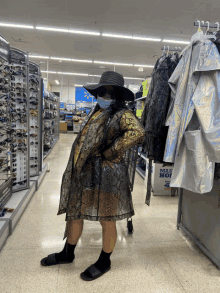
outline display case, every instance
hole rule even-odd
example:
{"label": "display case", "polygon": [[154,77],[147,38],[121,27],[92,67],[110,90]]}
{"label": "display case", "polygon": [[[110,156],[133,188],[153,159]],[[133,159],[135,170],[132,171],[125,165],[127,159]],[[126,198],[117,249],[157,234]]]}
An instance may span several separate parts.
{"label": "display case", "polygon": [[0,214],[3,209],[6,202],[8,201],[12,194],[12,180],[14,175],[12,167],[11,156],[11,145],[14,141],[14,130],[12,127],[12,120],[13,116],[12,114],[13,106],[13,102],[14,98],[11,97],[10,92],[10,46],[8,41],[0,35]]}
{"label": "display case", "polygon": [[10,90],[11,98],[13,101],[13,108],[11,108],[12,127],[14,136],[13,141],[11,144],[11,167],[13,178],[13,192],[29,188],[30,184],[30,162],[29,164],[30,152],[29,119],[29,61],[28,54],[18,49],[11,47],[10,51],[11,55],[10,72]]}
{"label": "display case", "polygon": [[59,139],[60,123],[60,112],[59,105],[60,101],[58,97],[53,93],[48,91],[44,91],[44,97],[43,101],[44,115],[43,113],[44,119],[44,158],[48,155],[50,151],[58,140]]}
{"label": "display case", "polygon": [[30,176],[38,176],[40,171],[42,170],[42,155],[41,151],[42,145],[42,121],[43,99],[41,93],[42,93],[41,88],[41,77],[40,68],[37,64],[33,62],[29,62],[29,100],[30,114],[29,119],[30,127],[29,132],[30,130]]}

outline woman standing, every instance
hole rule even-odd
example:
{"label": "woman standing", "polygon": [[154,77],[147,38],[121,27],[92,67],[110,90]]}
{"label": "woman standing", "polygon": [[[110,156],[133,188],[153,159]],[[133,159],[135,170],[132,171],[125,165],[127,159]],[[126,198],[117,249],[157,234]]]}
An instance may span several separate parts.
{"label": "woman standing", "polygon": [[80,275],[82,279],[88,281],[93,280],[101,276],[110,269],[111,265],[110,256],[115,246],[117,238],[116,221],[132,217],[134,214],[131,192],[129,188],[129,176],[126,164],[123,159],[125,151],[138,144],[142,144],[145,134],[144,129],[134,114],[126,107],[125,101],[134,101],[134,94],[128,89],[124,87],[124,80],[123,76],[116,72],[108,71],[102,74],[99,84],[83,87],[97,99],[97,104],[90,114],[84,127],[78,135],[73,144],[67,167],[63,175],[61,189],[60,202],[57,216],[66,212],[66,227],[63,239],[67,238],[64,248],[60,253],[54,253],[41,260],[42,265],[47,266],[65,263],[70,263],[75,259],[74,250],[83,230],[84,219],[92,221],[99,221],[102,226],[103,238],[103,247],[100,256],[96,263],[91,265]]}

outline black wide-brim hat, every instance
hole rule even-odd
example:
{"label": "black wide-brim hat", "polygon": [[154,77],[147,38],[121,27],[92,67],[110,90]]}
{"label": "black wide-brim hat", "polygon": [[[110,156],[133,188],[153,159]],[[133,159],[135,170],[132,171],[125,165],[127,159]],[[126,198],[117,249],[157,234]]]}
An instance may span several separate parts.
{"label": "black wide-brim hat", "polygon": [[109,85],[116,87],[116,99],[123,99],[126,101],[134,101],[134,93],[130,90],[129,89],[124,87],[124,79],[122,75],[116,72],[112,71],[107,71],[103,73],[98,84],[87,86],[83,86],[88,92],[96,98],[97,98],[97,94],[101,87]]}

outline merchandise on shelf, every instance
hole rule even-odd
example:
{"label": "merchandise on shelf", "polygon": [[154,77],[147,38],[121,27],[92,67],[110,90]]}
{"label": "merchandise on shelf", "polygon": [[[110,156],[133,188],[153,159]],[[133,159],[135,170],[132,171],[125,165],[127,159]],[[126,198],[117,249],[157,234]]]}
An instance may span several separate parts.
{"label": "merchandise on shelf", "polygon": [[35,176],[39,175],[41,168],[42,161],[40,149],[41,141],[42,129],[41,125],[42,121],[41,117],[42,109],[41,84],[40,80],[41,76],[40,71],[40,66],[30,61],[29,66],[29,96],[30,116],[29,114],[30,120],[30,172],[30,176]]}
{"label": "merchandise on shelf", "polygon": [[14,143],[14,130],[12,127],[12,120],[13,116],[12,112],[13,108],[13,102],[14,98],[11,97],[10,92],[10,69],[9,65],[10,59],[10,50],[9,43],[4,38],[0,36],[1,41],[0,44],[0,217],[6,203],[12,195],[12,180],[14,172],[15,172],[11,165],[11,144]]}
{"label": "merchandise on shelf", "polygon": [[59,111],[59,98],[53,93],[48,91],[44,91],[44,149],[45,153],[54,146],[59,137],[60,118],[58,117],[60,116]]}
{"label": "merchandise on shelf", "polygon": [[146,80],[142,82],[143,90],[142,97],[143,97],[147,96],[149,88],[150,80],[151,79],[146,79]]}
{"label": "merchandise on shelf", "polygon": [[13,106],[11,108],[11,118],[13,133],[14,134],[12,143],[11,144],[11,155],[12,157],[11,168],[13,179],[13,191],[16,191],[24,189],[29,188],[30,165],[29,162],[29,148],[30,144],[29,137],[29,89],[28,66],[28,56],[26,53],[19,50],[15,48],[11,48],[11,64],[9,65],[10,71],[10,85],[11,98],[13,102]]}

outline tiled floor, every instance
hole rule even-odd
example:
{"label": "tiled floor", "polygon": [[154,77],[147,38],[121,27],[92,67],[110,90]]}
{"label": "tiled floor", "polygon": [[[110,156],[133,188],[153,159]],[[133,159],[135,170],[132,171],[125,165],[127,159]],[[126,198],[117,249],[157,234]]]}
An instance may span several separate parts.
{"label": "tiled floor", "polygon": [[34,195],[13,233],[8,239],[0,254],[0,292],[27,293],[62,293],[85,292],[90,293],[94,292],[115,293],[140,293],[144,292],[155,293],[180,293],[184,292],[191,293],[215,293],[220,292],[220,272],[216,267],[190,240],[182,231],[176,229],[178,197],[162,196],[152,197],[150,208],[145,203],[145,196],[146,192],[143,179],[136,173],[135,184],[133,194],[133,200],[135,212],[133,219],[134,234],[127,234],[127,220],[117,221],[117,232],[118,236],[116,246],[111,256],[112,267],[110,271],[98,279],[91,282],[82,281],[79,274],[98,259],[102,246],[102,230],[99,222],[92,222],[85,220],[83,233],[75,249],[75,259],[72,264],[47,267],[43,267],[39,264],[41,259],[51,253],[61,251],[65,243],[63,239],[65,224],[65,214],[57,216],[61,179],[64,172],[75,135],[69,134],[61,134],[59,140],[51,153],[46,159],[50,166],[50,172],[46,176],[39,189]]}

